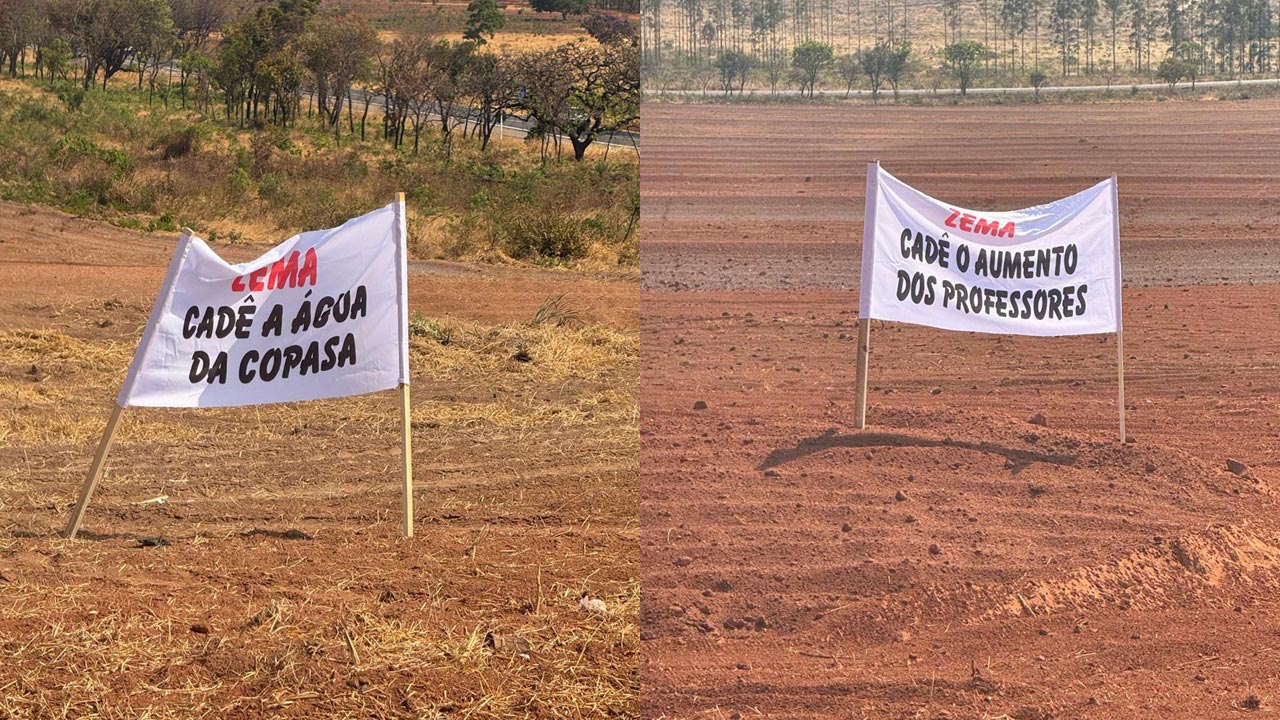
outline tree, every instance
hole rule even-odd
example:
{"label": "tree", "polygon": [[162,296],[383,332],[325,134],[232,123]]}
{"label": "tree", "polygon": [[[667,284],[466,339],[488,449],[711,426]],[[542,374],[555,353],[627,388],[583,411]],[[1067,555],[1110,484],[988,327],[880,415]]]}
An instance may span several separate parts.
{"label": "tree", "polygon": [[1104,5],[1108,12],[1111,30],[1111,54],[1112,76],[1118,72],[1117,55],[1117,47],[1118,25],[1124,9],[1124,0],[1103,0]]}
{"label": "tree", "polygon": [[911,44],[906,42],[891,43],[886,41],[879,41],[873,46],[858,53],[859,66],[862,74],[867,76],[872,92],[873,100],[878,99],[878,94],[886,81],[892,86],[896,99],[900,84],[913,70],[911,59]]}
{"label": "tree", "polygon": [[754,64],[754,57],[744,52],[736,50],[725,50],[717,57],[714,67],[719,71],[721,85],[725,93],[732,93],[736,85],[740,95],[744,90],[747,75]]}
{"label": "tree", "polygon": [[1062,76],[1065,77],[1069,74],[1071,66],[1078,62],[1079,48],[1080,43],[1078,25],[1081,10],[1079,0],[1052,0],[1050,8],[1050,23],[1053,44],[1058,48],[1060,55]]}
{"label": "tree", "polygon": [[544,158],[548,131],[561,133],[569,139],[574,151],[574,160],[583,160],[587,149],[601,134],[626,128],[639,119],[640,80],[638,47],[632,45],[618,44],[595,47],[570,43],[551,50],[532,54],[521,60],[522,71],[520,81],[524,94],[521,105],[535,121],[544,141]]}
{"label": "tree", "polygon": [[593,13],[585,18],[582,23],[584,29],[601,44],[610,44],[620,42],[635,44],[639,41],[639,34],[635,25],[629,20],[620,16],[602,13]]}
{"label": "tree", "polygon": [[1150,50],[1147,40],[1150,30],[1149,26],[1151,22],[1147,4],[1147,0],[1130,0],[1129,4],[1130,12],[1130,32],[1129,39],[1135,55],[1135,70],[1141,72],[1143,65],[1143,51],[1146,50],[1149,56]]}
{"label": "tree", "polygon": [[1195,90],[1195,85],[1206,58],[1205,48],[1200,44],[1190,40],[1184,40],[1170,49],[1170,53],[1182,64],[1182,76],[1191,82],[1191,89]]}
{"label": "tree", "polygon": [[519,90],[516,78],[516,60],[506,55],[484,53],[474,55],[466,66],[463,81],[464,91],[472,100],[479,121],[476,125],[476,132],[480,138],[482,151],[487,149],[493,132],[499,124],[504,113],[518,102]]}
{"label": "tree", "polygon": [[424,59],[425,83],[428,98],[432,105],[432,111],[438,119],[441,133],[441,145],[447,158],[451,156],[453,132],[467,117],[457,112],[465,97],[467,71],[477,45],[469,41],[452,42],[441,40],[428,46]]}
{"label": "tree", "polygon": [[762,65],[770,85],[770,90],[771,94],[776,94],[778,84],[780,83],[785,75],[787,66],[786,56],[784,52],[781,48],[774,48],[766,51],[764,57]]}
{"label": "tree", "polygon": [[834,62],[834,52],[831,46],[815,41],[807,41],[793,48],[792,55],[792,67],[797,71],[797,78],[801,86],[801,95],[807,94],[811,99],[814,95],[816,84],[820,72]]}
{"label": "tree", "polygon": [[[285,57],[295,55],[297,45],[318,5],[318,0],[279,0],[274,5],[261,6],[252,14],[223,27],[219,56],[211,74],[214,81],[222,90],[228,118],[235,112],[239,122],[258,121],[263,113],[283,121],[292,115],[290,107],[298,105],[298,94],[281,94],[289,84],[282,75]],[[269,57],[271,69],[263,68]]]}
{"label": "tree", "polygon": [[371,77],[373,58],[378,46],[377,33],[362,15],[349,13],[335,16],[317,16],[310,20],[300,41],[302,64],[311,72],[315,82],[317,100],[322,118],[333,128],[335,138],[340,137],[340,122],[344,101],[350,101],[350,92],[353,82]]}
{"label": "tree", "polygon": [[486,43],[486,35],[490,40],[494,37],[497,30],[501,30],[505,23],[505,18],[496,0],[471,0],[468,6],[468,13],[463,38],[474,41],[478,46]]}
{"label": "tree", "polygon": [[1157,78],[1168,85],[1171,92],[1174,90],[1176,83],[1185,77],[1185,66],[1183,62],[1174,56],[1170,55],[1163,59],[1157,69],[1156,74]]}
{"label": "tree", "polygon": [[210,36],[232,17],[232,0],[169,0],[174,28],[177,35],[181,54],[195,48],[202,48]]}
{"label": "tree", "polygon": [[945,69],[957,79],[961,96],[965,96],[972,82],[977,66],[986,56],[988,52],[986,46],[976,41],[960,41],[949,45],[944,48]]}
{"label": "tree", "polygon": [[885,78],[893,89],[895,101],[898,97],[900,83],[914,73],[915,66],[911,58],[912,49],[909,42],[901,41],[889,48],[884,73]]}
{"label": "tree", "polygon": [[73,50],[70,44],[62,38],[56,36],[48,45],[42,48],[41,57],[45,70],[51,80],[58,78],[66,80],[73,54]]}
{"label": "tree", "polygon": [[404,39],[398,39],[383,49],[378,58],[378,75],[379,89],[385,100],[384,135],[397,149],[403,144],[409,121],[413,121],[414,141],[414,152],[418,153],[422,122],[428,108],[428,88],[426,80],[426,55],[433,40],[423,36],[411,36]]}
{"label": "tree", "polygon": [[590,0],[530,0],[530,4],[535,12],[559,12],[564,20],[571,14],[578,15],[584,14],[590,10]]}
{"label": "tree", "polygon": [[1040,93],[1041,89],[1049,84],[1049,79],[1047,74],[1042,71],[1037,69],[1030,73],[1028,80],[1031,85],[1034,89],[1034,101],[1039,104],[1040,98]]}
{"label": "tree", "polygon": [[7,57],[10,75],[16,77],[18,73],[18,62],[24,58],[24,52],[29,45],[38,42],[47,24],[47,20],[40,3],[29,0],[22,2],[14,0],[0,0],[0,61]]}
{"label": "tree", "polygon": [[84,89],[88,89],[93,83],[99,70],[102,71],[104,89],[111,77],[120,71],[139,48],[150,46],[156,36],[171,29],[171,15],[168,4],[162,0],[86,0],[74,17],[74,32],[79,50],[85,59]]}
{"label": "tree", "polygon": [[844,81],[846,89],[845,96],[847,98],[853,87],[862,75],[862,66],[860,57],[860,53],[856,53],[840,56],[835,63],[835,73]]}

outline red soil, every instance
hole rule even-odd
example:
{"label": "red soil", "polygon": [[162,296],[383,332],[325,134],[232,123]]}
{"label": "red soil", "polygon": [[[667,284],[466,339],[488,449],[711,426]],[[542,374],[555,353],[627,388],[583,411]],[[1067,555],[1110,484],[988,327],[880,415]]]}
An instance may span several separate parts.
{"label": "red soil", "polygon": [[[642,696],[647,717],[1062,718],[1217,718],[1280,705],[1280,516],[1270,488],[1280,480],[1280,333],[1277,329],[1280,142],[1273,123],[1280,101],[1175,103],[1041,108],[899,108],[646,106],[643,192],[642,394]],[[1117,443],[1114,337],[1012,338],[874,323],[867,430],[851,429],[864,163],[873,159],[926,192],[967,207],[1007,209],[1066,195],[1114,172],[1120,176],[1130,445]],[[1247,478],[1226,471],[1228,456],[1248,463]]]}

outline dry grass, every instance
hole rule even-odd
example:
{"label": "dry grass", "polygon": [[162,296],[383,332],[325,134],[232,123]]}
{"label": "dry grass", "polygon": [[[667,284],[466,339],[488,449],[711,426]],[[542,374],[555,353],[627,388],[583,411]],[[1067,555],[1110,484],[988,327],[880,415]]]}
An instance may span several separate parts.
{"label": "dry grass", "polygon": [[[419,491],[418,538],[398,537],[398,423],[392,394],[309,403],[200,411],[130,410],[89,515],[84,539],[68,543],[56,536],[132,352],[134,339],[117,328],[140,326],[146,309],[127,305],[114,328],[98,334],[69,327],[0,331],[0,626],[0,717],[7,718],[603,718],[636,716],[639,586],[636,512],[638,337],[615,328],[574,323],[484,325],[456,318],[422,319],[450,337],[416,337],[410,351],[415,372],[413,421]],[[603,616],[581,611],[576,602],[583,591],[607,602]],[[169,545],[139,549],[136,537],[163,535]],[[301,540],[281,535],[290,526],[307,529]],[[71,309],[55,322],[75,323]],[[511,359],[522,348],[529,361]]]}
{"label": "dry grass", "polygon": [[[428,585],[409,604],[393,598],[337,601],[317,587],[296,596],[244,601],[230,596],[217,580],[236,571],[214,557],[211,540],[193,544],[183,596],[205,598],[205,608],[182,602],[140,607],[105,607],[92,582],[56,588],[44,583],[8,582],[0,604],[6,628],[30,628],[4,648],[6,682],[0,692],[0,715],[9,718],[175,718],[292,716],[358,717],[591,718],[627,716],[633,712],[635,690],[625,648],[638,642],[638,585],[613,584],[604,596],[611,610],[602,616],[586,614],[576,607],[580,587],[552,581],[526,602],[532,605],[517,623],[510,620],[509,600],[496,593],[471,597],[462,607],[447,581]],[[81,569],[112,560],[111,553],[84,553],[59,540],[49,550],[74,553]],[[502,556],[476,564],[470,587],[501,576]],[[409,559],[399,551],[378,566],[392,567]],[[416,562],[446,569],[434,557]],[[338,591],[352,581],[337,577]],[[498,641],[493,648],[485,639],[491,632]],[[193,625],[203,625],[209,632],[192,632]],[[470,678],[461,684],[443,678]]]}
{"label": "dry grass", "polygon": [[[419,152],[397,151],[379,137],[380,115],[371,111],[366,141],[345,132],[340,143],[307,117],[287,130],[272,127],[251,131],[227,123],[216,111],[207,116],[149,101],[123,80],[109,92],[93,91],[74,107],[57,96],[77,92],[67,87],[48,88],[29,81],[0,86],[0,160],[11,170],[0,183],[0,198],[57,206],[81,216],[104,218],[125,227],[169,231],[188,224],[210,240],[266,242],[302,229],[333,226],[388,202],[399,191],[407,192],[412,250],[420,256],[470,260],[504,260],[499,239],[511,213],[528,212],[571,217],[583,224],[582,235],[590,256],[558,259],[583,268],[637,266],[635,233],[625,234],[631,225],[628,207],[638,191],[636,156],[629,148],[592,148],[587,161],[557,160],[544,163],[537,145],[512,138],[500,139],[483,152],[459,130],[451,154],[444,153],[435,126],[425,126]],[[193,137],[192,148],[180,157],[166,158],[163,148],[172,137]]]}
{"label": "dry grass", "polygon": [[[615,380],[632,376],[639,351],[638,337],[606,325],[557,326],[553,324],[486,326],[457,319],[420,320],[437,328],[438,337],[415,337],[410,345],[415,381],[431,386],[444,383],[450,385],[452,400],[429,399],[413,408],[414,425],[453,428],[487,425],[503,428],[530,428],[552,423],[568,426],[635,422],[634,390],[619,390]],[[121,381],[134,351],[131,343],[83,341],[59,331],[0,330],[0,441],[16,447],[88,443],[100,434],[104,405],[83,403],[86,394],[110,398]],[[166,421],[155,413],[129,414],[120,431],[120,442],[139,442],[169,439],[188,442],[202,436],[194,426]],[[297,433],[310,420],[294,406],[267,406],[256,410],[255,438],[273,438]],[[394,423],[378,400],[344,400],[346,419],[361,433],[381,433]],[[540,391],[529,394],[498,391],[533,382]],[[245,410],[213,412],[243,417]]]}

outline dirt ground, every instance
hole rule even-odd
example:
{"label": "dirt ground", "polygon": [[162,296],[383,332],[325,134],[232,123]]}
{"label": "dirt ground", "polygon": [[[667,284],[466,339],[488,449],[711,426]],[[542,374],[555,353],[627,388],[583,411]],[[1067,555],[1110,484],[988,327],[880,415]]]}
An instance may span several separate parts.
{"label": "dirt ground", "polygon": [[[635,717],[639,632],[637,481],[638,288],[633,278],[420,262],[411,267],[410,306],[439,330],[412,341],[417,538],[400,539],[399,399],[391,393],[335,401],[204,411],[129,410],[79,541],[59,537],[177,238],[129,231],[43,209],[0,204],[0,718],[378,717],[383,718]],[[579,320],[562,326],[529,324],[540,305],[561,293]],[[578,608],[583,592],[606,601],[603,615]],[[218,247],[233,260],[251,259],[264,248]]]}
{"label": "dirt ground", "polygon": [[[1280,512],[1272,489],[1280,480],[1280,338],[1275,323],[1280,294],[1280,136],[1273,128],[1280,101],[1122,104],[1042,111],[1033,107],[879,108],[646,105],[642,177],[642,716],[657,718],[1231,718],[1280,709]],[[868,429],[852,430],[858,262],[866,162],[875,159],[903,180],[961,207],[1013,209],[1064,196],[1116,172],[1121,186],[1129,445],[1117,442],[1115,337],[1042,339],[954,333],[891,323],[872,324]],[[1248,465],[1240,475],[1227,471],[1228,457]]]}

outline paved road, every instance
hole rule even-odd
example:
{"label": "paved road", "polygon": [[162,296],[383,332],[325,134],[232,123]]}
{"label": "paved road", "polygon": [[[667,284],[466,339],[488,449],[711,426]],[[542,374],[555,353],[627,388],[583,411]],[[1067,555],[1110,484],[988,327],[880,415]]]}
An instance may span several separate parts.
{"label": "paved road", "polygon": [[[1165,90],[1168,86],[1164,83],[1141,83],[1135,84],[1090,85],[1078,86],[1046,86],[1039,91],[1043,94],[1078,92],[1128,92],[1135,87],[1142,90]],[[1265,85],[1280,87],[1280,78],[1200,81],[1195,84],[1197,89],[1208,87],[1236,87]],[[653,96],[668,95],[688,97],[723,97],[727,95],[725,91],[716,89],[704,91],[700,90],[674,89],[666,90],[650,88],[645,90],[645,94]],[[967,91],[969,95],[1031,94],[1036,91],[1030,87],[973,87]],[[899,90],[899,95],[959,95],[958,88],[905,88]],[[795,89],[781,89],[774,93],[764,90],[752,90],[745,93],[743,97],[800,96],[800,91]],[[843,90],[822,89],[815,92],[816,96],[831,97],[845,97],[847,93]],[[867,97],[871,96],[870,90],[854,89],[848,93],[848,97]],[[887,89],[881,91],[881,96],[890,97],[892,92]],[[1178,89],[1190,87],[1187,83],[1180,83]]]}

